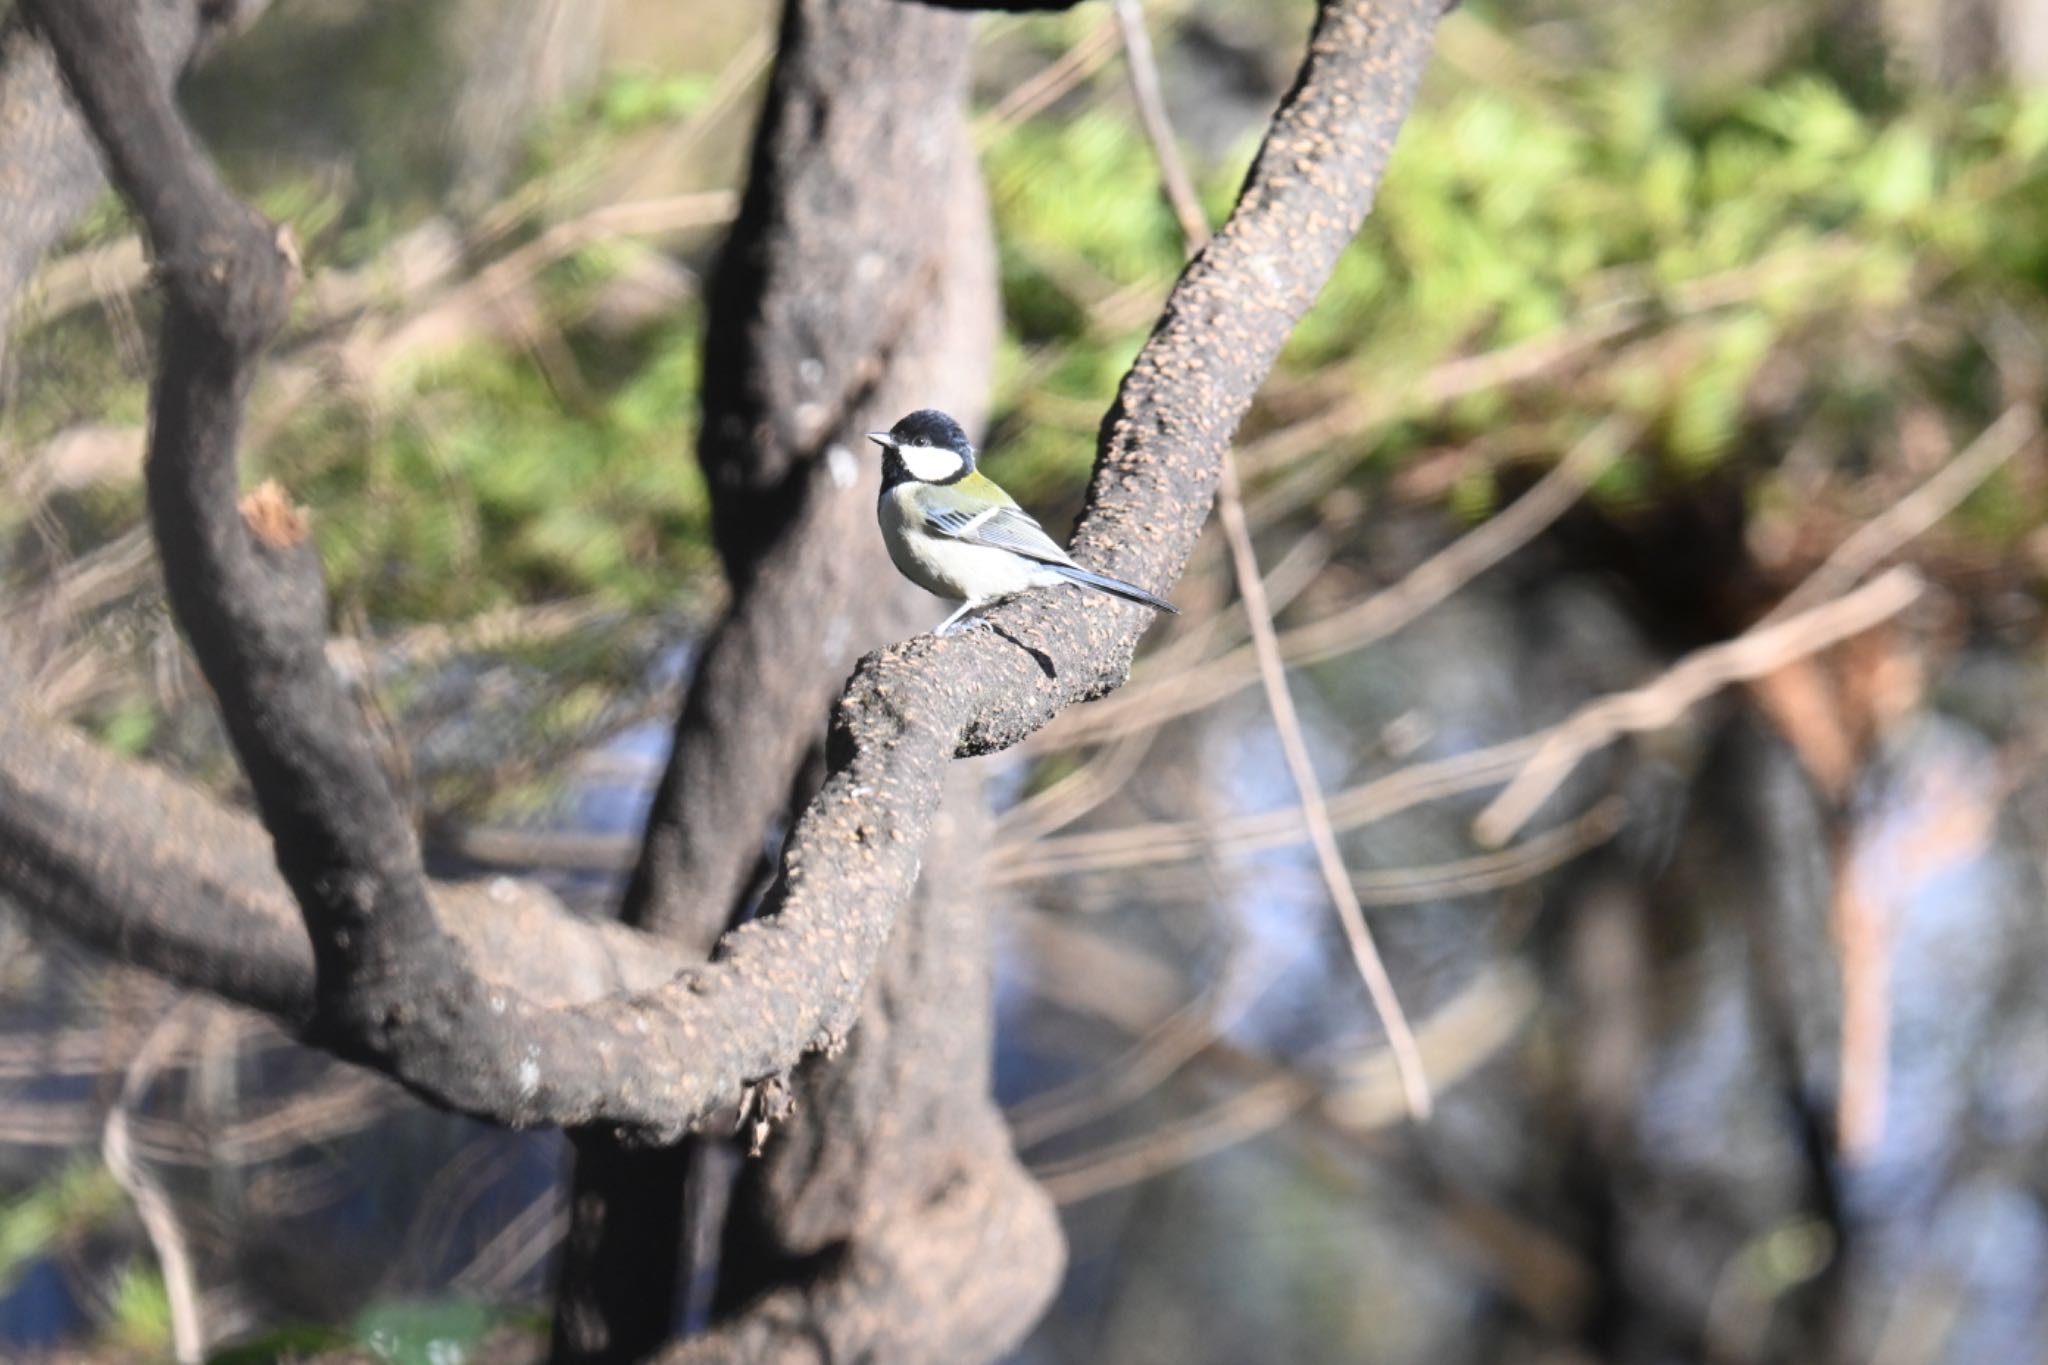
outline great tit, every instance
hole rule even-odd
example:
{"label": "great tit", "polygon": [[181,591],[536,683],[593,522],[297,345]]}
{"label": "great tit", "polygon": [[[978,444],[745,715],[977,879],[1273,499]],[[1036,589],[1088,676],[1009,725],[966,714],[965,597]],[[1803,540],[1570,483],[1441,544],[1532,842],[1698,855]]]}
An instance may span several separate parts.
{"label": "great tit", "polygon": [[1037,587],[1069,582],[1176,615],[1180,613],[1170,602],[1130,583],[1083,569],[1002,488],[976,470],[974,449],[959,424],[944,412],[925,408],[902,418],[890,431],[867,433],[883,450],[883,482],[878,504],[879,526],[892,561],[907,578],[933,594],[963,603],[933,632],[947,635],[969,614],[997,600]]}

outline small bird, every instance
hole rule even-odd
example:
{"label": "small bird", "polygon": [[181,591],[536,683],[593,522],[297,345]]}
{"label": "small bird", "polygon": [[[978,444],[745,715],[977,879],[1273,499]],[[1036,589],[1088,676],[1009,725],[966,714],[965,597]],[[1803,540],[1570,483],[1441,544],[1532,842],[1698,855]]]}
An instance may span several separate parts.
{"label": "small bird", "polygon": [[907,414],[890,431],[867,433],[883,450],[883,482],[877,510],[881,529],[891,560],[906,577],[931,593],[963,604],[932,633],[945,636],[970,614],[994,601],[1037,587],[1069,582],[1177,615],[1179,610],[1166,600],[1132,584],[1081,568],[1002,488],[976,470],[975,451],[957,421],[941,411],[926,409]]}

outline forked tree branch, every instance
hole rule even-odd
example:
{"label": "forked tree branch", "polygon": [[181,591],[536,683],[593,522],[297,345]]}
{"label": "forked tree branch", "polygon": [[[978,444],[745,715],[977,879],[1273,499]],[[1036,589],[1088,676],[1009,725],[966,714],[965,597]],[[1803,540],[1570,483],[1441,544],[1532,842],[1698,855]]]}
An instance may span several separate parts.
{"label": "forked tree branch", "polygon": [[[813,792],[829,708],[856,659],[931,617],[931,601],[893,573],[874,525],[880,461],[855,455],[859,432],[889,425],[908,409],[937,405],[981,425],[1000,322],[992,232],[966,120],[973,37],[969,17],[889,0],[786,0],[742,200],[707,299],[697,458],[711,491],[714,534],[734,593],[729,611],[703,641],[621,905],[621,920],[672,941],[697,963],[748,913],[768,873],[763,835],[786,827]],[[715,1240],[694,1225],[723,1201],[693,1196],[709,1168],[692,1145],[648,1152],[603,1131],[576,1133],[571,1228],[557,1283],[554,1358],[559,1365],[645,1359],[672,1335],[674,1285],[697,1281],[691,1254]],[[863,1086],[861,1106],[803,1104],[777,1149],[808,1128],[855,1133],[894,1096]],[[955,1110],[986,1110],[985,1081],[925,1057],[896,1064],[949,1091]],[[780,1214],[737,1192],[721,1216],[775,1228]],[[976,1000],[955,981],[951,993],[920,1003],[955,1022]],[[901,1146],[929,1156],[949,1135],[922,1124]],[[738,1294],[746,1274],[730,1259],[720,1266],[720,1295]],[[897,954],[917,930],[916,901],[896,926]],[[914,1209],[929,1201],[924,1187],[896,1191],[893,1201]],[[764,1255],[746,1264],[768,1284],[781,1258]],[[890,1058],[908,1035],[884,1023]],[[858,1049],[829,1068],[836,1074],[868,1055]],[[945,1162],[920,1162],[935,1183]]]}
{"label": "forked tree branch", "polygon": [[[752,1083],[843,1037],[916,873],[948,760],[1014,744],[1065,708],[1120,684],[1144,621],[1138,611],[1062,592],[1037,594],[991,613],[992,629],[961,639],[913,641],[862,661],[834,718],[827,785],[795,829],[768,915],[726,936],[716,962],[652,991],[559,1008],[479,977],[433,915],[414,837],[324,656],[324,594],[300,517],[279,494],[238,503],[236,452],[243,403],[257,357],[286,312],[293,270],[277,235],[223,186],[148,65],[130,13],[114,0],[24,0],[23,11],[46,34],[123,194],[142,219],[167,293],[150,460],[150,506],[175,610],[215,691],[312,942],[318,988],[310,1036],[340,1054],[383,1069],[436,1102],[514,1125],[614,1122],[661,1138],[686,1130]],[[1324,0],[1302,74],[1276,118],[1230,220],[1181,278],[1104,425],[1103,448],[1074,548],[1083,560],[1154,586],[1171,582],[1185,563],[1210,503],[1223,451],[1282,346],[1363,220],[1428,56],[1435,0]]]}

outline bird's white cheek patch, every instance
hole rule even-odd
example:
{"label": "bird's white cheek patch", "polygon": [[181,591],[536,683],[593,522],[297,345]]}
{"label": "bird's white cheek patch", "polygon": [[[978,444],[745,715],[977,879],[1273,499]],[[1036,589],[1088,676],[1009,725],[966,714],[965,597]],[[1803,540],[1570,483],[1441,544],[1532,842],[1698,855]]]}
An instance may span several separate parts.
{"label": "bird's white cheek patch", "polygon": [[955,452],[939,447],[905,445],[899,448],[898,453],[905,467],[913,478],[926,482],[941,482],[954,476],[961,469],[961,460]]}

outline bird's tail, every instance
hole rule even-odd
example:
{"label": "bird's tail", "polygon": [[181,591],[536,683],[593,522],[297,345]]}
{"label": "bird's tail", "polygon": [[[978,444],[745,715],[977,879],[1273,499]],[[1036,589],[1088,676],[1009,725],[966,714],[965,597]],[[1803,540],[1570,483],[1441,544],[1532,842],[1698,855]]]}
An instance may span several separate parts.
{"label": "bird's tail", "polygon": [[1127,582],[1068,564],[1048,564],[1047,567],[1069,581],[1150,607],[1157,611],[1178,615],[1180,610],[1167,600]]}

